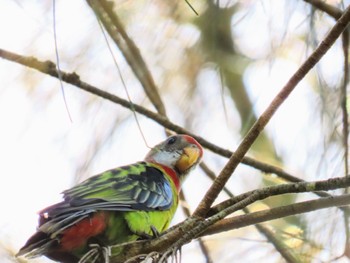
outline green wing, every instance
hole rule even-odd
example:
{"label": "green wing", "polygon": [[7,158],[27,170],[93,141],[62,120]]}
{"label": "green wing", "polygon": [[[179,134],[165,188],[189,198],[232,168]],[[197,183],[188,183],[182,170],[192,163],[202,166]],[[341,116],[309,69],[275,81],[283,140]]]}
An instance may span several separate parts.
{"label": "green wing", "polygon": [[99,175],[92,177],[80,184],[70,189],[63,192],[65,200],[69,202],[71,206],[87,206],[91,205],[93,209],[96,205],[99,209],[108,208],[119,210],[144,210],[167,209],[172,205],[172,193],[171,186],[169,182],[162,171],[153,164],[142,162],[131,165],[122,167],[112,170],[107,171]]}
{"label": "green wing", "polygon": [[119,211],[130,211],[141,210],[145,211],[164,210],[169,209],[173,203],[173,193],[171,185],[161,168],[151,163],[142,162],[117,168],[92,177],[72,188],[63,192],[64,196],[64,201],[44,209],[40,212],[40,230],[49,233],[59,232],[73,224],[85,218],[90,214],[98,210]]}

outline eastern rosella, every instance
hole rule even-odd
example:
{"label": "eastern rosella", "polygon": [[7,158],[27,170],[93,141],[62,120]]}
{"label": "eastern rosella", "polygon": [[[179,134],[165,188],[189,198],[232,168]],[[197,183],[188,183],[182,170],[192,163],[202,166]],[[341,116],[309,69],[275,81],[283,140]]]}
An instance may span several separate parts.
{"label": "eastern rosella", "polygon": [[198,164],[203,153],[202,147],[195,139],[187,135],[174,135],[152,148],[146,156],[144,161],[106,171],[94,176],[63,192],[64,201],[48,207],[39,212],[39,224],[36,232],[19,251],[17,255],[25,255],[29,257],[35,257],[43,255],[53,260],[68,263],[77,263],[91,248],[92,243],[104,247],[152,236],[167,229],[177,208],[178,202],[178,194],[182,183],[188,173]]}

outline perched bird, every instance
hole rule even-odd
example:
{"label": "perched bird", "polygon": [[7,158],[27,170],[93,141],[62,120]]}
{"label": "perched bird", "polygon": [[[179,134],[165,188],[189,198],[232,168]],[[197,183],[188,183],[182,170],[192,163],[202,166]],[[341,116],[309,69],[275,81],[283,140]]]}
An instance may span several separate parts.
{"label": "perched bird", "polygon": [[193,138],[187,135],[174,135],[152,148],[146,156],[144,161],[106,171],[94,176],[63,192],[63,201],[48,207],[39,212],[39,224],[36,232],[19,251],[17,256],[24,255],[29,258],[43,255],[53,260],[66,263],[76,263],[83,257],[87,255],[93,245],[105,248],[109,246],[144,238],[151,237],[167,229],[173,217],[178,205],[178,196],[181,185],[187,175],[199,162],[203,153],[201,145]]}

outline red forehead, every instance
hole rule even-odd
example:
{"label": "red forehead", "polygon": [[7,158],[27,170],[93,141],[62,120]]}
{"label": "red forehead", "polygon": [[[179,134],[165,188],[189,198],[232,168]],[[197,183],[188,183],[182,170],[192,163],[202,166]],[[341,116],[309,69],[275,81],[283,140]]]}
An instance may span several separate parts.
{"label": "red forehead", "polygon": [[181,135],[186,141],[192,144],[193,144],[197,145],[201,152],[201,157],[203,153],[203,151],[202,146],[196,141],[198,140],[196,140],[192,137],[188,135]]}

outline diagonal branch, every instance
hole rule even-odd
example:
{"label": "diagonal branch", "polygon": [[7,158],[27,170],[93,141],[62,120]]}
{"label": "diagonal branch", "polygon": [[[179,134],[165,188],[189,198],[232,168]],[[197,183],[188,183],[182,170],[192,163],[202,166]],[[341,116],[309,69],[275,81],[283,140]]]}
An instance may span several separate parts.
{"label": "diagonal branch", "polygon": [[167,251],[178,248],[187,243],[196,237],[197,237],[206,229],[210,226],[236,211],[240,210],[257,201],[265,199],[269,197],[289,193],[295,193],[310,192],[316,190],[324,190],[337,189],[340,184],[343,187],[348,187],[350,184],[350,176],[347,177],[340,177],[327,180],[323,181],[311,182],[306,182],[291,184],[285,184],[274,186],[268,187],[245,193],[234,198],[232,198],[238,200],[233,205],[218,212],[212,216],[203,220],[199,222],[193,227],[184,233],[175,243],[171,245]]}
{"label": "diagonal branch", "polygon": [[347,26],[350,20],[350,7],[348,7],[342,16],[337,22],[322,42],[303,64],[299,68],[290,79],[287,83],[277,95],[255,123],[245,137],[235,152],[230,158],[218,177],[208,191],[194,213],[195,216],[203,217],[207,212],[240,162],[251,146],[269,121],[277,110],[295,88],[297,85],[305,76],[318,62],[334,43],[339,36],[340,36]]}
{"label": "diagonal branch", "polygon": [[[74,73],[69,73],[61,72],[64,81],[96,95],[104,98],[128,108],[134,109],[139,112],[153,119],[161,116],[142,107],[124,100],[112,94],[103,91],[81,81],[78,75]],[[38,70],[51,76],[56,77],[56,71],[51,70],[56,67],[51,61],[41,62],[32,57],[25,57],[0,49],[0,57],[7,59]],[[297,182],[301,179],[296,178],[277,167],[254,160],[253,158],[245,157],[243,162],[259,169],[266,173],[273,173],[274,171],[282,177],[293,182]],[[200,141],[202,145],[226,156],[230,156],[232,152],[225,150],[207,142],[203,138],[198,139],[198,137],[193,134],[191,135]],[[191,133],[182,128],[175,125],[168,121],[163,121],[159,117],[157,122],[166,127],[171,128],[168,124],[173,125],[173,130],[179,133],[184,133],[191,134]]]}

